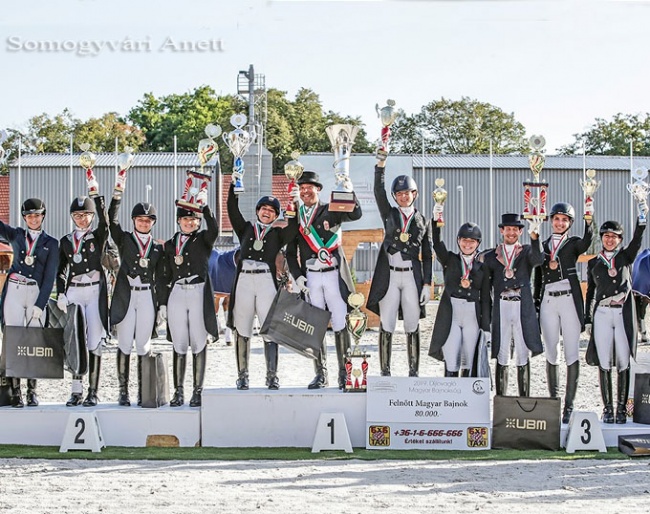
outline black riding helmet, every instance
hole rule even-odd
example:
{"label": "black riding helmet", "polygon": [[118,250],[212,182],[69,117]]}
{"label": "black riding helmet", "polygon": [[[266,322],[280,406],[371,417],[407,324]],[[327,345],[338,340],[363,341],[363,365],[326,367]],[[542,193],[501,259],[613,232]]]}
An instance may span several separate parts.
{"label": "black riding helmet", "polygon": [[135,205],[132,210],[131,214],[131,218],[140,217],[147,217],[152,218],[155,222],[157,219],[157,213],[156,209],[152,204],[145,202],[140,202]]}
{"label": "black riding helmet", "polygon": [[468,222],[460,226],[457,236],[457,239],[463,238],[467,238],[476,240],[480,243],[482,239],[482,233],[480,228],[476,223]]}
{"label": "black riding helmet", "polygon": [[96,213],[96,207],[94,201],[88,197],[82,196],[74,199],[70,206],[70,214],[77,212],[90,212],[94,214]]}
{"label": "black riding helmet", "polygon": [[46,215],[46,208],[45,204],[41,199],[35,198],[29,198],[24,201],[21,207],[21,213],[23,217],[29,214],[39,214]]}
{"label": "black riding helmet", "polygon": [[599,231],[599,235],[602,237],[605,233],[613,233],[622,238],[624,231],[623,226],[619,222],[615,221],[607,221],[602,224]]}

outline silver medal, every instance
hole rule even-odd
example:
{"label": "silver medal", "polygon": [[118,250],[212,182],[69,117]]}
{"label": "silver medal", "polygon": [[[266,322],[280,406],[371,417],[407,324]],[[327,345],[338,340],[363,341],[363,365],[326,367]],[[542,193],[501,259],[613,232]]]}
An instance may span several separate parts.
{"label": "silver medal", "polygon": [[253,244],[253,248],[255,251],[259,251],[262,250],[263,246],[263,242],[260,240],[255,240]]}
{"label": "silver medal", "polygon": [[145,268],[147,268],[149,263],[149,259],[145,258],[141,258],[140,257],[139,262],[140,267]]}
{"label": "silver medal", "polygon": [[183,256],[181,255],[177,255],[174,257],[174,261],[176,265],[180,266],[183,262]]}
{"label": "silver medal", "polygon": [[27,255],[24,260],[24,261],[26,265],[31,266],[34,264],[34,257],[31,255]]}
{"label": "silver medal", "polygon": [[73,262],[76,263],[80,263],[82,260],[82,256],[79,254],[74,254],[73,257]]}

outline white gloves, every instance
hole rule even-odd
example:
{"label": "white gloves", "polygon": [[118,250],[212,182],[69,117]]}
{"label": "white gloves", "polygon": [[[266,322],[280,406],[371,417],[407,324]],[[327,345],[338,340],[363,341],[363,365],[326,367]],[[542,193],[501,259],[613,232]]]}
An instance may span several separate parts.
{"label": "white gloves", "polygon": [[436,203],[433,208],[433,212],[434,218],[438,219],[440,214],[442,214],[444,210],[443,205],[441,204]]}
{"label": "white gloves", "polygon": [[541,225],[541,220],[531,219],[529,221],[528,219],[529,227],[528,232],[530,235],[535,234],[539,234],[539,230]]}
{"label": "white gloves", "polygon": [[67,308],[68,300],[65,294],[62,293],[58,295],[57,304],[57,306],[63,313],[67,313]]}
{"label": "white gloves", "polygon": [[43,310],[40,308],[36,306],[34,306],[32,312],[32,320],[40,320],[41,317],[43,313]]}
{"label": "white gloves", "polygon": [[297,186],[293,188],[290,194],[292,201],[297,203],[299,201],[300,197],[300,193],[299,186]]}
{"label": "white gloves", "polygon": [[309,294],[309,289],[306,285],[307,281],[306,277],[302,276],[301,276],[296,279],[296,285],[302,293],[307,294]]}
{"label": "white gloves", "polygon": [[585,331],[584,331],[588,338],[590,338],[592,333],[592,325],[591,323],[587,323],[586,325],[585,323]]}
{"label": "white gloves", "polygon": [[167,318],[167,310],[166,305],[160,305],[158,309],[157,319],[156,321],[156,325],[159,325],[165,322]]}
{"label": "white gloves", "polygon": [[423,306],[427,304],[430,300],[431,299],[431,295],[430,286],[425,284],[423,287],[420,297],[420,305]]}

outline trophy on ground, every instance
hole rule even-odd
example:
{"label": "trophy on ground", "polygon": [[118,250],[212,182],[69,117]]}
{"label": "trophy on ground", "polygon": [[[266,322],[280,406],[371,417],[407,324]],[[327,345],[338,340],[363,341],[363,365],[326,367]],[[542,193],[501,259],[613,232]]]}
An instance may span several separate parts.
{"label": "trophy on ground", "polygon": [[296,181],[301,177],[305,167],[299,162],[300,153],[297,151],[293,151],[291,155],[292,160],[285,164],[284,169],[285,176],[290,180],[287,190],[290,198],[285,210],[285,217],[290,218],[296,217],[295,205],[292,194],[297,187],[298,187]]}
{"label": "trophy on ground", "polygon": [[378,104],[376,104],[376,111],[381,121],[382,125],[380,146],[376,150],[375,154],[378,160],[386,160],[388,153],[388,145],[390,138],[391,131],[390,128],[397,118],[398,117],[398,113],[394,107],[395,105],[395,100],[388,99],[385,106],[380,109]]}
{"label": "trophy on ground", "polygon": [[203,208],[208,203],[208,187],[212,177],[212,170],[205,165],[216,156],[216,160],[215,169],[219,170],[219,161],[218,146],[215,140],[221,133],[220,125],[208,124],[204,131],[207,137],[199,141],[197,153],[199,159],[200,167],[199,171],[193,168],[186,171],[187,175],[181,199],[176,201],[177,206],[193,212],[202,212]]}
{"label": "trophy on ground", "polygon": [[0,130],[0,166],[2,166],[6,161],[8,157],[9,153],[2,146],[3,143],[8,139],[8,135],[5,129],[2,130]]}
{"label": "trophy on ground", "polygon": [[354,341],[352,349],[348,350],[345,367],[346,371],[346,375],[345,392],[366,392],[367,389],[368,359],[370,355],[364,352],[359,349],[359,342],[366,330],[367,326],[367,315],[360,310],[365,300],[364,295],[360,293],[353,293],[349,295],[348,304],[354,309],[346,315],[346,325]]}
{"label": "trophy on ground", "polygon": [[93,170],[97,159],[95,154],[90,151],[90,143],[84,143],[79,145],[83,153],[79,156],[79,163],[85,171],[88,191],[90,197],[93,198],[99,196],[99,188],[97,180]]}
{"label": "trophy on ground", "polygon": [[242,194],[245,190],[243,183],[244,167],[243,157],[254,142],[256,138],[255,128],[251,126],[249,132],[241,128],[247,123],[247,117],[243,114],[236,114],[230,117],[230,123],[235,129],[221,136],[234,157],[233,172],[237,174],[234,187],[234,194]]}
{"label": "trophy on ground", "polygon": [[587,178],[583,181],[581,178],[580,183],[585,195],[584,210],[583,220],[593,220],[594,208],[594,201],[593,197],[595,193],[601,185],[601,181],[595,180],[596,171],[594,169],[590,169],[585,172]]}
{"label": "trophy on ground", "polygon": [[133,149],[128,146],[124,148],[124,152],[118,155],[117,160],[118,167],[119,169],[116,175],[114,190],[113,195],[116,198],[121,198],[125,189],[127,171],[132,167],[134,160]]}
{"label": "trophy on ground", "polygon": [[341,124],[336,124],[326,128],[326,132],[331,144],[335,159],[333,165],[335,172],[335,186],[332,191],[329,206],[329,211],[346,212],[350,212],[354,210],[356,203],[356,198],[349,175],[350,154],[354,140],[358,132],[358,127],[353,125]]}
{"label": "trophy on ground", "polygon": [[445,223],[443,216],[443,205],[447,198],[448,193],[443,187],[445,183],[445,180],[441,178],[436,178],[435,183],[436,187],[432,193],[432,196],[435,203],[434,210],[434,219],[436,223],[437,227],[444,227]]}
{"label": "trophy on ground", "polygon": [[647,199],[650,192],[650,184],[645,180],[648,176],[648,170],[645,168],[637,168],[631,172],[632,183],[627,184],[627,188],[637,203],[639,223],[644,225],[647,223],[648,207]]}
{"label": "trophy on ground", "polygon": [[543,149],[546,143],[545,138],[541,136],[532,135],[529,140],[529,144],[532,150],[528,160],[530,168],[533,174],[533,181],[524,181],[524,203],[523,218],[529,220],[533,220],[539,223],[547,219],[547,207],[548,183],[540,180],[540,175],[545,163],[545,158],[543,154]]}

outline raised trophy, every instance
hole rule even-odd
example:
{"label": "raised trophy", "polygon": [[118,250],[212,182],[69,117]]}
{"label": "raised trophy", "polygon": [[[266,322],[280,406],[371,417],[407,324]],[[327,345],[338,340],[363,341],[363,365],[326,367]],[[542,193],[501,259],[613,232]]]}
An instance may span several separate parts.
{"label": "raised trophy", "polygon": [[650,192],[650,184],[645,180],[648,176],[648,169],[640,167],[631,172],[632,183],[627,184],[627,188],[637,203],[639,223],[645,225],[647,222],[648,206],[647,199]]}
{"label": "raised trophy", "polygon": [[121,198],[125,189],[127,171],[132,167],[134,160],[133,149],[127,146],[122,153],[118,155],[117,159],[118,169],[116,176],[113,195],[116,198]]}
{"label": "raised trophy", "polygon": [[378,104],[376,104],[376,111],[382,124],[381,137],[380,145],[376,151],[376,158],[382,161],[386,159],[388,154],[388,145],[390,138],[391,131],[390,128],[397,118],[398,114],[397,110],[394,108],[395,104],[395,100],[388,99],[385,106],[380,109]]}
{"label": "raised trophy", "polygon": [[243,128],[247,121],[247,117],[243,114],[236,114],[230,117],[230,123],[235,129],[222,135],[224,141],[230,150],[234,158],[233,169],[233,173],[237,174],[234,187],[234,194],[240,194],[245,191],[243,183],[244,167],[243,157],[254,142],[256,137],[255,129],[251,126],[249,131],[244,130]]}
{"label": "raised trophy", "polygon": [[331,144],[335,159],[333,165],[335,172],[335,186],[332,191],[329,206],[329,211],[346,212],[350,212],[354,210],[356,203],[356,197],[353,189],[353,185],[349,177],[350,154],[354,140],[359,130],[357,126],[344,124],[336,124],[326,128],[326,132]]}
{"label": "raised trophy", "polygon": [[540,175],[545,163],[545,158],[543,154],[543,149],[546,143],[544,136],[532,135],[529,140],[529,144],[532,150],[528,160],[530,168],[533,174],[533,181],[524,181],[524,203],[523,218],[540,222],[547,220],[547,207],[548,183],[544,181],[540,180]]}
{"label": "raised trophy", "polygon": [[360,310],[365,301],[364,295],[360,293],[351,293],[348,298],[348,304],[354,309],[346,315],[346,325],[354,341],[353,346],[348,352],[345,365],[346,375],[345,392],[366,392],[367,389],[368,359],[370,355],[360,350],[359,346],[359,342],[366,330],[367,326],[367,315]]}
{"label": "raised trophy", "polygon": [[437,227],[444,227],[445,223],[443,216],[443,205],[447,198],[448,193],[443,187],[445,183],[445,180],[441,178],[436,178],[435,183],[436,187],[432,193],[432,196],[435,203],[434,210],[434,217]]}
{"label": "raised trophy", "polygon": [[207,137],[199,141],[197,153],[199,159],[200,167],[199,171],[193,168],[186,171],[187,176],[184,187],[181,199],[176,201],[176,205],[190,211],[197,212],[202,212],[203,208],[208,203],[208,187],[212,177],[212,170],[205,165],[216,156],[216,162],[215,166],[218,170],[219,155],[218,157],[218,146],[215,140],[222,132],[220,125],[208,124],[204,131]]}
{"label": "raised trophy", "polygon": [[95,197],[99,195],[99,185],[93,170],[97,159],[95,154],[90,151],[90,143],[83,143],[79,145],[82,152],[79,158],[79,162],[81,166],[85,171],[88,191],[90,197]]}
{"label": "raised trophy", "polygon": [[8,139],[8,135],[5,129],[2,130],[0,130],[0,166],[2,166],[6,161],[8,157],[9,153],[2,146],[3,143]]}
{"label": "raised trophy", "polygon": [[601,181],[595,180],[596,171],[594,169],[590,169],[585,172],[587,178],[583,181],[581,178],[580,183],[585,195],[584,212],[583,220],[593,220],[594,208],[593,194],[597,191],[601,184]]}
{"label": "raised trophy", "polygon": [[300,153],[297,151],[293,151],[291,155],[292,160],[285,164],[284,169],[285,176],[290,180],[287,190],[290,198],[285,210],[285,216],[289,218],[294,218],[296,215],[295,204],[292,195],[293,191],[298,187],[296,181],[301,177],[305,167],[299,162]]}

